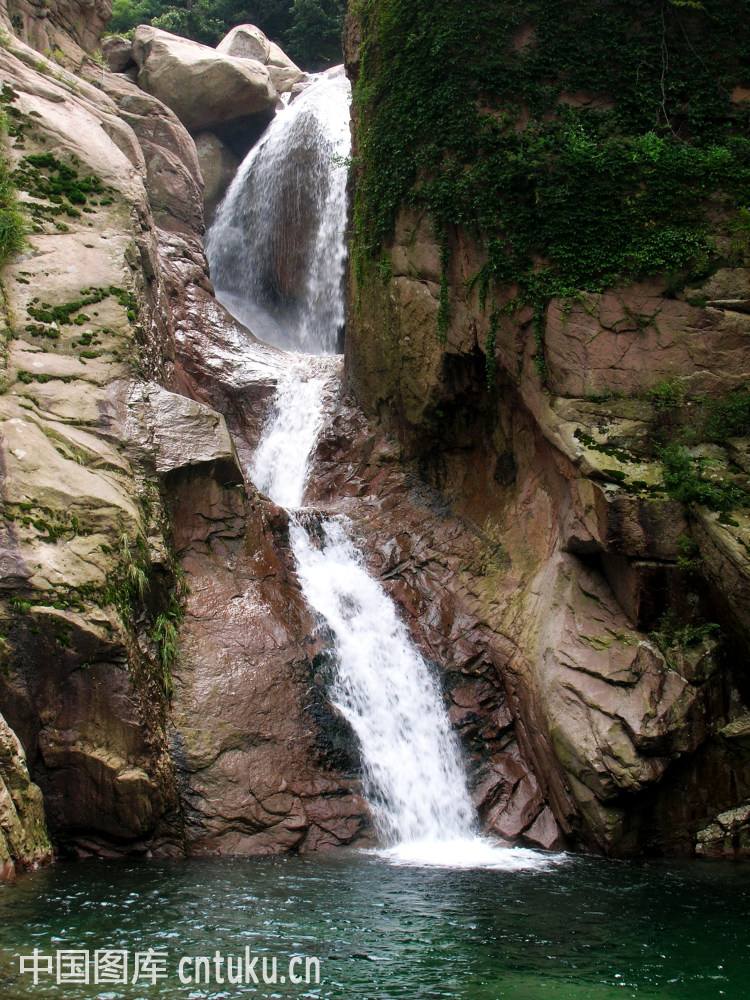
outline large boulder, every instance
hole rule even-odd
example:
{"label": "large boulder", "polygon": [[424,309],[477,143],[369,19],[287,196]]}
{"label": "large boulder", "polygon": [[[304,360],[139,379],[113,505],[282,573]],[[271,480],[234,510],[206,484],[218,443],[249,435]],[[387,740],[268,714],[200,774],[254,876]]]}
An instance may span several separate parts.
{"label": "large boulder", "polygon": [[99,48],[103,32],[112,15],[112,0],[55,0],[51,2],[39,2],[35,0],[8,0],[0,5],[0,14],[5,13],[6,27],[12,27],[13,34],[30,46],[48,57],[53,53],[55,62],[74,70],[80,65],[83,52],[93,54]]}
{"label": "large boulder", "polygon": [[142,88],[162,101],[173,110],[187,128],[196,131],[242,120],[255,115],[272,112],[276,105],[278,96],[268,69],[260,61],[235,57],[153,27],[143,25],[136,28],[133,44],[133,56],[138,68],[138,83]]}
{"label": "large boulder", "polygon": [[220,481],[238,484],[244,482],[236,453],[223,416],[202,403],[167,390],[155,383],[142,383],[132,387],[128,401],[129,416],[128,431],[134,444],[143,448],[144,453],[151,453],[157,473],[164,474],[208,466]]}
{"label": "large boulder", "polygon": [[103,57],[111,72],[122,73],[134,65],[132,50],[132,40],[120,35],[111,35],[102,40],[101,49]]}
{"label": "large boulder", "polygon": [[269,62],[270,48],[270,42],[263,32],[254,25],[245,24],[234,27],[216,46],[217,51],[232,56],[256,60],[265,64]]}
{"label": "large boulder", "polygon": [[0,880],[13,878],[17,867],[32,868],[52,859],[52,849],[47,835],[41,791],[30,779],[25,754],[18,738],[0,714]]}
{"label": "large boulder", "polygon": [[269,40],[259,28],[249,23],[234,27],[218,44],[217,51],[228,55],[245,59],[258,60],[267,66],[273,83],[278,93],[289,93],[295,85],[305,79],[306,75],[286,54],[279,45]]}
{"label": "large boulder", "polygon": [[209,220],[232,180],[239,165],[239,159],[214,133],[206,131],[197,135],[195,141],[200,167],[204,182],[204,203],[207,221]]}

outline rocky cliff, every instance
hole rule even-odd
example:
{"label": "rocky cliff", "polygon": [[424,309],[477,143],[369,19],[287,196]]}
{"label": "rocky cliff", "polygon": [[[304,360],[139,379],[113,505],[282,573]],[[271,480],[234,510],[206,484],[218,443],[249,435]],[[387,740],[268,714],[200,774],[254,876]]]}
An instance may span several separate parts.
{"label": "rocky cliff", "polygon": [[[347,27],[348,68],[356,83],[352,257],[345,388],[336,364],[327,365],[329,422],[319,440],[309,500],[320,512],[345,512],[424,655],[441,671],[450,713],[465,748],[471,790],[485,828],[510,842],[591,847],[614,854],[663,851],[734,857],[748,853],[748,432],[750,285],[747,264],[747,64],[734,30],[740,4],[723,3],[707,35],[701,11],[665,2],[661,11],[577,4],[564,26],[541,4],[475,3],[475,18],[417,0],[361,0]],[[327,642],[303,600],[290,551],[286,514],[255,492],[245,473],[285,359],[231,319],[214,297],[203,251],[204,218],[285,93],[304,83],[297,68],[252,25],[236,29],[214,50],[144,26],[128,40],[100,38],[108,7],[67,0],[44,6],[13,0],[0,7],[0,100],[3,110],[2,167],[26,220],[25,242],[1,264],[3,537],[0,543],[0,872],[43,863],[55,848],[74,857],[308,851],[370,841],[351,735],[327,702]]]}
{"label": "rocky cliff", "polygon": [[[108,71],[96,47],[108,11],[72,4],[0,8],[0,90],[5,124],[1,157],[27,228],[23,247],[3,263],[2,445],[1,644],[0,863],[4,874],[50,858],[45,823],[58,850],[78,856],[280,850],[351,841],[367,824],[354,779],[340,770],[308,709],[316,648],[291,570],[279,514],[246,486],[236,450],[247,453],[243,430],[246,410],[255,427],[276,375],[266,361],[252,374],[247,363],[253,336],[233,322],[213,297],[203,250],[203,180],[193,138],[173,111],[125,73]],[[136,58],[148,72],[142,83],[156,93],[166,72],[228,74],[245,88],[221,110],[213,93],[199,127],[242,110],[258,131],[279,95],[265,64],[182,42],[142,29]],[[299,72],[274,66],[278,85],[288,87]],[[213,404],[227,410],[236,439]]]}
{"label": "rocky cliff", "polygon": [[[569,4],[564,13],[545,3],[432,4],[399,0],[357,0],[346,28],[347,65],[355,84],[354,191],[346,364],[348,384],[363,407],[400,439],[404,460],[439,491],[475,536],[476,557],[456,554],[450,573],[427,584],[433,601],[458,588],[462,607],[487,644],[490,682],[502,687],[521,753],[568,842],[620,855],[642,851],[728,856],[747,855],[750,778],[747,666],[750,502],[748,487],[750,283],[747,235],[750,94],[746,42],[735,32],[745,4]],[[391,579],[408,588],[420,569],[419,547],[407,546],[390,565]]]}

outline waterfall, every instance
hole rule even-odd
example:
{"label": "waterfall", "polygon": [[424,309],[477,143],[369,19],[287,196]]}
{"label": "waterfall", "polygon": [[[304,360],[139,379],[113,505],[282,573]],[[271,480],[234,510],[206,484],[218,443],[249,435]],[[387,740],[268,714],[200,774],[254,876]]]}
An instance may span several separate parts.
{"label": "waterfall", "polygon": [[364,568],[361,556],[350,539],[345,521],[336,519],[323,522],[321,544],[316,544],[298,522],[291,531],[302,589],[309,603],[323,617],[335,637],[338,672],[330,696],[358,737],[363,759],[365,794],[372,805],[379,833],[386,843],[445,840],[463,837],[473,831],[474,815],[459,755],[439,689],[426,662],[416,649],[385,590]]}
{"label": "waterfall", "polygon": [[270,417],[267,422],[250,469],[250,476],[257,488],[282,507],[293,509],[301,505],[308,472],[308,459],[317,440],[323,417],[323,396],[327,380],[317,365],[313,367],[306,358],[294,358],[278,383]]}
{"label": "waterfall", "polygon": [[342,285],[346,253],[344,226],[346,215],[347,158],[351,147],[349,124],[350,86],[341,66],[317,77],[313,83],[278,113],[261,139],[246,156],[217,211],[216,218],[206,238],[206,251],[218,300],[261,339],[282,348],[318,354],[336,352],[344,322]]}
{"label": "waterfall", "polygon": [[337,675],[329,694],[357,737],[362,757],[364,789],[388,858],[396,862],[445,865],[453,867],[539,867],[547,863],[536,851],[504,849],[477,835],[477,823],[460,754],[435,676],[411,639],[384,587],[369,574],[351,536],[351,526],[345,517],[316,518],[302,508],[311,459],[324,420],[324,401],[338,375],[328,359],[295,356],[279,385],[250,470],[255,485],[290,513],[290,540],[304,597],[332,633]]}
{"label": "waterfall", "polygon": [[[537,852],[504,849],[480,837],[461,756],[434,673],[416,647],[383,586],[368,573],[348,519],[302,511],[311,460],[324,420],[327,399],[336,394],[341,360],[310,355],[334,351],[344,314],[342,276],[345,252],[345,172],[334,154],[348,151],[348,91],[339,72],[324,75],[275,119],[259,146],[249,154],[229,190],[210,235],[210,259],[214,279],[224,301],[275,344],[310,352],[289,355],[248,473],[258,488],[290,513],[290,539],[304,596],[332,636],[337,673],[329,695],[356,735],[361,752],[364,787],[386,855],[395,862],[512,868],[544,865]],[[299,245],[292,245],[287,225],[306,209],[313,213]],[[284,291],[282,278],[302,289],[298,300]],[[291,254],[288,270],[281,265],[286,252]],[[308,268],[303,282],[295,268]]]}

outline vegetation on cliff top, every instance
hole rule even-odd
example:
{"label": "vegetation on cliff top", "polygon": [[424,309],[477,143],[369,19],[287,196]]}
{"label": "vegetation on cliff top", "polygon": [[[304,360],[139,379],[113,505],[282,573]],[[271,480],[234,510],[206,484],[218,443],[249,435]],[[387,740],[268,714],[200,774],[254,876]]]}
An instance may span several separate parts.
{"label": "vegetation on cliff top", "polygon": [[274,40],[283,44],[291,57],[306,69],[319,69],[341,62],[341,32],[346,0],[114,0],[112,20],[109,27],[112,32],[127,32],[139,24],[146,23],[214,46],[235,24],[254,23]]}
{"label": "vegetation on cliff top", "polygon": [[[403,204],[427,208],[448,249],[451,226],[462,227],[482,239],[488,261],[477,278],[483,299],[493,291],[510,293],[510,310],[524,303],[534,306],[539,321],[548,300],[655,275],[665,275],[674,289],[711,271],[720,261],[747,254],[743,211],[750,203],[750,103],[736,87],[749,84],[750,36],[738,29],[750,15],[750,0],[719,0],[705,5],[685,0],[652,0],[551,3],[547,0],[449,0],[436,6],[428,0],[356,0],[353,10],[362,27],[361,69],[354,97],[359,117],[353,260],[361,278],[366,260],[379,258],[392,235],[396,215]],[[711,231],[724,228],[731,237],[717,242]],[[448,308],[442,308],[440,323],[446,325]]]}

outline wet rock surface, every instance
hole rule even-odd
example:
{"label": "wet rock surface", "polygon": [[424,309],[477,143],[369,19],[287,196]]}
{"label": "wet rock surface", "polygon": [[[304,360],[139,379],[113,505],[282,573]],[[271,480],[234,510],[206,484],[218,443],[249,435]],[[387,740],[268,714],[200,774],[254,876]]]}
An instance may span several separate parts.
{"label": "wet rock surface", "polygon": [[[748,561],[743,546],[745,517],[721,525],[717,514],[702,510],[694,518],[662,492],[659,463],[639,457],[637,442],[648,436],[653,417],[645,397],[612,401],[562,396],[542,386],[532,363],[533,341],[523,330],[500,323],[496,346],[497,382],[488,389],[484,353],[486,315],[475,300],[458,292],[445,348],[436,337],[439,249],[419,220],[397,230],[390,287],[374,281],[350,294],[367,304],[349,315],[347,358],[348,385],[367,411],[380,415],[416,472],[434,484],[451,511],[475,532],[482,555],[473,566],[458,558],[439,586],[458,593],[487,634],[522,753],[566,841],[616,854],[695,852],[699,830],[717,813],[735,806],[747,793],[748,759],[740,752],[726,750],[717,734],[747,704],[740,665],[745,647],[732,645],[743,626]],[[652,634],[668,608],[699,607],[704,621],[723,621],[724,650],[689,663],[673,648],[667,656]],[[743,382],[745,350],[741,336],[732,341],[738,353],[721,374],[721,351],[702,367],[705,391]],[[703,583],[679,565],[682,540],[692,535],[701,554]],[[623,378],[646,390],[657,367],[638,360],[639,345]],[[476,260],[468,242],[454,256],[462,268],[453,288],[466,288]],[[592,360],[582,354],[570,359],[570,379],[588,378]],[[666,360],[664,370],[693,376],[695,369],[686,356],[682,362]],[[619,331],[619,352],[642,336],[641,329]],[[571,383],[556,387],[572,396],[598,386]],[[441,529],[435,547],[443,554],[450,550]],[[706,319],[719,331],[724,321],[717,312]],[[722,769],[733,777],[716,780]]]}
{"label": "wet rock surface", "polygon": [[246,496],[243,486],[233,489],[219,488],[214,480],[180,476],[172,485],[172,509],[177,530],[175,540],[189,588],[173,702],[173,747],[182,774],[187,836],[192,854],[304,852],[366,841],[369,819],[356,774],[342,774],[330,759],[332,751],[312,711],[317,698],[314,662],[321,645],[294,576],[292,558],[285,545],[284,515],[257,496]]}
{"label": "wet rock surface", "polygon": [[[43,791],[47,824],[58,849],[77,855],[249,853],[321,849],[368,839],[369,817],[358,791],[355,760],[321,691],[315,665],[320,650],[288,562],[285,516],[246,487],[243,474],[284,358],[275,351],[258,349],[252,334],[234,322],[213,297],[202,247],[202,184],[194,142],[173,112],[122,74],[110,74],[78,52],[81,76],[42,66],[38,54],[15,41],[0,53],[0,65],[24,142],[11,144],[14,162],[48,150],[102,187],[88,209],[60,228],[43,219],[28,250],[3,276],[13,320],[4,397],[4,541],[2,546],[4,667],[0,683],[2,712],[26,751],[30,773]],[[30,808],[15,807],[29,843],[41,843],[41,798],[27,780]],[[4,870],[50,856],[24,845],[13,831],[13,850],[4,848]],[[165,624],[181,620],[178,657],[164,649]],[[0,770],[7,785],[20,769],[3,760]]]}
{"label": "wet rock surface", "polygon": [[50,860],[52,851],[46,828],[41,790],[30,779],[23,749],[17,737],[0,714],[0,881],[13,878],[17,870],[33,868]]}
{"label": "wet rock surface", "polygon": [[[0,708],[0,863],[3,874],[50,857],[38,787],[55,846],[74,855],[264,853],[369,843],[372,837],[351,734],[326,700],[329,640],[304,605],[289,549],[287,516],[248,485],[247,470],[285,359],[231,319],[213,296],[202,247],[203,179],[191,129],[215,129],[237,156],[231,121],[260,128],[296,70],[272,44],[240,30],[224,47],[260,45],[252,71],[245,54],[226,54],[145,29],[136,48],[145,90],[93,62],[100,7],[87,20],[72,2],[46,17],[18,3],[24,36],[0,50],[0,76],[18,135],[8,150],[14,165],[48,152],[94,184],[87,210],[61,218],[50,205],[36,216],[29,249],[3,273],[3,321],[10,332],[0,408],[4,424]],[[691,514],[659,492],[661,472],[637,450],[654,420],[645,391],[660,377],[681,377],[710,394],[746,380],[747,272],[727,267],[699,290],[700,307],[645,286],[608,293],[572,311],[550,307],[550,387],[538,383],[530,316],[499,324],[495,344],[496,382],[487,386],[488,317],[467,282],[481,261],[469,236],[455,233],[451,281],[458,294],[445,346],[435,336],[440,294],[440,251],[428,221],[408,211],[398,221],[390,282],[374,281],[348,329],[346,395],[339,392],[335,362],[308,499],[313,511],[347,516],[370,568],[397,604],[420,650],[440,675],[451,720],[462,738],[473,798],[485,829],[513,844],[589,846],[612,854],[693,852],[710,857],[746,857],[749,781],[745,663],[748,594],[747,525],[700,509]],[[653,632],[665,609],[693,600],[725,626],[722,646],[709,637],[685,649],[656,642]],[[206,101],[180,104],[204,73],[230,76],[242,93],[230,109],[224,81],[206,89]],[[699,583],[680,562],[680,539],[689,531],[704,561]],[[77,76],[39,54],[58,40]],[[609,370],[632,399],[600,399]],[[734,441],[723,451],[739,468],[748,465],[746,441]],[[166,621],[178,629],[176,655],[156,639]],[[28,162],[26,200],[40,200]],[[112,61],[125,66],[126,48],[112,46]]]}
{"label": "wet rock surface", "polygon": [[[524,760],[567,843],[615,854],[747,852],[736,811],[746,804],[750,761],[741,741],[723,737],[747,712],[747,519],[743,510],[727,518],[694,504],[691,510],[667,495],[655,440],[663,417],[652,392],[671,384],[691,398],[721,397],[748,382],[747,267],[722,267],[700,287],[673,291],[664,279],[551,303],[536,327],[532,309],[505,309],[517,290],[498,284],[484,302],[477,280],[488,258],[472,234],[454,227],[441,239],[426,212],[402,206],[380,263],[361,262],[350,271],[346,358],[346,386],[366,412],[394,437],[389,449],[436,490],[439,519],[435,548],[451,567],[437,586],[412,568],[409,543],[403,565],[434,595],[418,609],[423,629],[446,592],[483,630]],[[744,482],[745,440],[696,449],[711,465]],[[480,556],[473,562],[453,551],[447,526],[455,520],[474,535]],[[422,539],[428,518],[410,522],[395,495],[383,503],[399,510],[394,535]],[[345,36],[348,71],[355,80],[360,66],[360,24],[351,16]],[[440,332],[441,289],[447,284],[451,307],[444,334]],[[699,622],[696,632],[675,633],[674,622]],[[367,475],[389,482],[382,468]]]}

